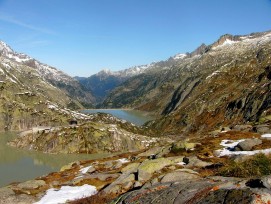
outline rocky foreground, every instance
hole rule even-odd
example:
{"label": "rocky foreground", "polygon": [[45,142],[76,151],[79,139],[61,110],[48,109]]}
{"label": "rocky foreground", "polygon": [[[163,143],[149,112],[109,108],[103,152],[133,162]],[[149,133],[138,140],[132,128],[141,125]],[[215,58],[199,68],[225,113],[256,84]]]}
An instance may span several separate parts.
{"label": "rocky foreground", "polygon": [[[271,134],[260,134],[252,132],[250,126],[239,126],[232,130],[224,128],[222,132],[214,132],[204,136],[200,139],[191,137],[189,140],[176,142],[170,144],[118,155],[98,160],[82,161],[77,161],[63,167],[57,172],[21,183],[14,183],[0,189],[0,203],[63,203],[67,202],[76,203],[199,203],[271,203],[271,159],[263,154],[270,154]],[[246,164],[256,164],[251,166]],[[236,129],[243,129],[242,131]]]}

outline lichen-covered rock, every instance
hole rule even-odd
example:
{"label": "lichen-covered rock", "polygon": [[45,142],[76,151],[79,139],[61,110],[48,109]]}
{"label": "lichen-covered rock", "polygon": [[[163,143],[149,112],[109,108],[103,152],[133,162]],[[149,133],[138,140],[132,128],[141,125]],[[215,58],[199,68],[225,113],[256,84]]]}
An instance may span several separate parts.
{"label": "lichen-covered rock", "polygon": [[72,168],[74,168],[74,167],[79,165],[79,161],[75,161],[77,162],[72,162],[68,164],[63,166],[64,167],[61,167],[60,171],[63,171],[68,170]]}
{"label": "lichen-covered rock", "polygon": [[149,149],[146,151],[142,153],[138,154],[138,157],[149,157],[153,155],[155,156],[155,158],[161,157],[170,152],[170,146],[157,146],[159,147],[154,147]]}
{"label": "lichen-covered rock", "polygon": [[127,174],[134,173],[138,171],[138,166],[139,168],[140,163],[133,163],[129,164],[125,167],[121,169],[121,172],[125,174]]}
{"label": "lichen-covered rock", "polygon": [[40,188],[44,188],[45,189],[47,184],[46,183],[44,180],[31,180],[24,182],[20,183],[17,185],[15,185],[11,186],[11,188],[14,192],[28,194],[35,194]]}
{"label": "lichen-covered rock", "polygon": [[46,185],[46,182],[43,180],[32,180],[28,181],[18,184],[17,187],[23,189],[36,189],[45,185]]}
{"label": "lichen-covered rock", "polygon": [[146,160],[143,162],[141,164],[138,168],[138,180],[144,182],[148,181],[152,176],[153,173],[158,171],[162,169],[166,166],[171,165],[173,162],[170,160],[166,158],[157,158],[159,159],[150,160]]}
{"label": "lichen-covered rock", "polygon": [[175,182],[187,180],[192,180],[199,179],[200,177],[195,171],[195,174],[186,172],[184,171],[177,171],[179,170],[172,172],[168,173],[162,178],[161,183],[171,182]]}
{"label": "lichen-covered rock", "polygon": [[192,203],[209,204],[236,203],[241,203],[245,204],[250,203],[269,203],[271,200],[271,195],[270,190],[262,188],[249,188],[246,186],[241,185],[237,182],[214,182],[210,180],[206,179],[200,179],[196,180],[183,180],[179,182],[163,183],[158,184],[130,192],[125,194],[121,197],[114,203],[119,204],[123,204],[127,203],[132,204],[157,203],[178,204],[188,204]]}
{"label": "lichen-covered rock", "polygon": [[103,181],[105,181],[109,179],[114,179],[119,177],[120,175],[119,173],[115,173],[111,174],[112,173],[95,173],[88,176],[89,179],[97,179]]}
{"label": "lichen-covered rock", "polygon": [[116,180],[104,189],[103,191],[108,194],[120,194],[126,192],[132,188],[134,183],[135,183],[135,175],[133,174],[123,174]]}
{"label": "lichen-covered rock", "polygon": [[[114,123],[110,124],[98,121],[87,122],[76,127],[60,127],[49,132],[43,132],[32,135],[32,133],[15,139],[9,144],[16,147],[29,149],[42,151],[48,153],[86,153],[90,154],[95,153],[107,153],[116,152],[135,151],[147,149],[153,146],[164,144],[163,145],[173,141],[167,138],[159,138],[151,137],[141,134],[144,133],[144,128],[137,127],[126,121],[124,125],[121,121],[115,120]],[[170,151],[164,151],[165,147],[161,147],[160,156],[162,156]],[[105,115],[108,117],[112,117]]]}
{"label": "lichen-covered rock", "polygon": [[199,159],[195,156],[190,156],[192,157],[188,157],[188,160],[187,167],[196,167],[203,168],[211,165],[214,163],[208,162],[206,162]]}

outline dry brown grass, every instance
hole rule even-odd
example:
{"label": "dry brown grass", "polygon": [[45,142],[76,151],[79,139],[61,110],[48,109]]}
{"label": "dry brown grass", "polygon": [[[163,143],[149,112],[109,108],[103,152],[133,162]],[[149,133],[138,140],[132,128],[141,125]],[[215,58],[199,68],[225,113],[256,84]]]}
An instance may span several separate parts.
{"label": "dry brown grass", "polygon": [[68,203],[72,204],[103,204],[110,203],[115,197],[111,195],[103,193],[104,192],[99,192],[98,194],[85,198],[84,198],[74,201]]}
{"label": "dry brown grass", "polygon": [[249,159],[242,162],[236,162],[231,160],[225,164],[225,166],[221,168],[217,174],[218,175],[232,177],[245,177],[243,178],[252,177],[259,177],[265,175],[270,175],[271,173],[271,155],[259,154],[253,156]]}
{"label": "dry brown grass", "polygon": [[254,149],[251,150],[255,150],[266,149],[271,148],[271,140],[263,139],[262,140],[262,144],[258,145],[252,148]]}

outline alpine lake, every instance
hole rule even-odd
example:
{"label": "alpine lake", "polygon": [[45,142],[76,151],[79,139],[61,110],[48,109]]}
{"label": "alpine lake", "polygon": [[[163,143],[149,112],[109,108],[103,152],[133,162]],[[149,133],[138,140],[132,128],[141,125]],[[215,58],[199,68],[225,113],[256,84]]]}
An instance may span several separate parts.
{"label": "alpine lake", "polygon": [[[28,180],[33,179],[40,176],[45,175],[51,172],[59,171],[61,167],[71,162],[81,160],[87,160],[103,158],[111,154],[46,154],[41,152],[24,150],[11,147],[7,145],[7,142],[17,137],[17,133],[13,132],[2,132],[0,135],[0,187],[7,185],[13,182],[22,182]],[[88,114],[100,112],[107,113],[111,114],[118,118],[131,122],[137,125],[141,125],[154,118],[147,115],[143,112],[132,110],[110,109],[93,109],[89,110],[82,110],[81,112]]]}

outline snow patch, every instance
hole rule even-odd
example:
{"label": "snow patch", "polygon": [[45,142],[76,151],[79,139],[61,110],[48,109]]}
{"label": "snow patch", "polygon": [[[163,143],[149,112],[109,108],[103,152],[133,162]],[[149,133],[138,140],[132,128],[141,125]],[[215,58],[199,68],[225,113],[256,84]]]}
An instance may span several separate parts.
{"label": "snow patch", "polygon": [[267,154],[271,153],[271,148],[267,149],[258,150],[248,151],[231,151],[238,143],[243,141],[246,139],[242,139],[238,140],[222,140],[220,144],[222,146],[226,148],[220,149],[215,151],[217,156],[220,157],[224,156],[237,155],[254,155],[260,153]]}
{"label": "snow patch", "polygon": [[4,50],[8,52],[13,52],[13,50],[5,43],[1,41],[0,42],[0,49],[1,51]]}
{"label": "snow patch", "polygon": [[53,110],[57,110],[57,106],[56,105],[48,104],[47,106],[48,108]]}
{"label": "snow patch", "polygon": [[76,200],[81,198],[91,196],[97,193],[98,192],[95,186],[91,186],[91,185],[86,184],[82,186],[62,186],[59,190],[54,188],[50,189],[47,190],[45,196],[43,196],[41,200],[35,203],[36,204],[51,204],[64,203],[68,201]]}
{"label": "snow patch", "polygon": [[174,56],[173,57],[174,60],[184,59],[187,55],[188,54],[179,53],[181,54],[177,54]]}
{"label": "snow patch", "polygon": [[231,45],[237,42],[235,41],[231,41],[233,40],[226,39],[225,41],[221,46],[227,45]]}
{"label": "snow patch", "polygon": [[214,72],[210,75],[205,78],[208,79],[220,73],[220,71],[216,71]]}
{"label": "snow patch", "polygon": [[183,166],[187,164],[183,162],[179,162],[179,163],[176,164],[178,165],[180,165]]}
{"label": "snow patch", "polygon": [[121,159],[116,160],[122,163],[126,163],[131,162],[129,160],[125,158],[121,158]]}
{"label": "snow patch", "polygon": [[264,134],[260,136],[263,138],[271,138],[271,134],[269,133],[268,134]]}
{"label": "snow patch", "polygon": [[89,167],[85,167],[79,170],[82,174],[86,174],[88,171],[92,166],[87,166]]}

